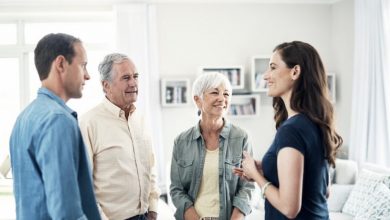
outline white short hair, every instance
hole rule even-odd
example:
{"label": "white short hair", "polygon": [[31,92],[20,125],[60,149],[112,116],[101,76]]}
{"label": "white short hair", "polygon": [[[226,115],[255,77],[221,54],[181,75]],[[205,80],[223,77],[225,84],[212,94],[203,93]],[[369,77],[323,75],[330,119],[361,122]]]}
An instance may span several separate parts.
{"label": "white short hair", "polygon": [[194,97],[197,96],[203,99],[203,95],[205,91],[211,89],[216,88],[222,85],[223,86],[228,90],[230,95],[232,92],[232,87],[230,82],[227,77],[223,74],[218,72],[208,72],[206,73],[202,73],[194,82],[192,88],[192,98],[195,103]]}

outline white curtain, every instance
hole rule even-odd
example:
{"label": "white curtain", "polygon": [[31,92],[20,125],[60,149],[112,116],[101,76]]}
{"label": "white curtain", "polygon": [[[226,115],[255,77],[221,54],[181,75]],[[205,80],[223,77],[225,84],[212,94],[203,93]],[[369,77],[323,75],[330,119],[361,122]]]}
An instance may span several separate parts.
{"label": "white curtain", "polygon": [[390,167],[390,65],[390,21],[390,5],[389,0],[355,0],[355,47],[354,68],[353,91],[352,101],[350,147],[349,157],[355,160],[360,164],[367,162],[386,166]]}
{"label": "white curtain", "polygon": [[139,94],[136,105],[138,110],[143,111],[149,120],[152,131],[154,147],[158,164],[158,182],[162,193],[166,193],[166,185],[164,149],[161,133],[162,125],[161,112],[159,88],[158,56],[157,45],[156,11],[154,6],[143,3],[135,3],[133,4],[119,4],[114,7],[115,11],[116,37],[116,48],[117,52],[121,52],[128,55],[134,62],[140,75],[139,82]]}

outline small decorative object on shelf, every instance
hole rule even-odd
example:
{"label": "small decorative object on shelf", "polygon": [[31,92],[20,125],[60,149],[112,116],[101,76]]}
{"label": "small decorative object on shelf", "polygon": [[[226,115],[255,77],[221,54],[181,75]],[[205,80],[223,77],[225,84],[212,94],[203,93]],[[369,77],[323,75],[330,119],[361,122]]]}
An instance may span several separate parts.
{"label": "small decorative object on shelf", "polygon": [[251,94],[249,95],[233,95],[232,98],[230,107],[228,113],[229,117],[248,117],[259,116],[260,104],[260,96],[257,94]]}
{"label": "small decorative object on shelf", "polygon": [[251,68],[251,80],[250,78],[251,84],[251,88],[252,92],[265,92],[269,89],[267,89],[267,84],[263,77],[264,74],[268,68],[269,64],[270,56],[266,55],[261,55],[263,56],[256,56],[252,57]]}
{"label": "small decorative object on shelf", "polygon": [[161,79],[161,96],[162,106],[183,106],[188,104],[189,102],[189,79]]}
{"label": "small decorative object on shelf", "polygon": [[210,72],[219,72],[227,76],[230,82],[231,82],[232,88],[233,90],[240,89],[244,89],[245,87],[244,70],[243,66],[228,66],[224,67],[201,67],[200,70],[201,73]]}
{"label": "small decorative object on shelf", "polygon": [[329,95],[330,98],[332,103],[335,103],[336,101],[336,78],[335,73],[327,73],[327,83],[328,87]]}

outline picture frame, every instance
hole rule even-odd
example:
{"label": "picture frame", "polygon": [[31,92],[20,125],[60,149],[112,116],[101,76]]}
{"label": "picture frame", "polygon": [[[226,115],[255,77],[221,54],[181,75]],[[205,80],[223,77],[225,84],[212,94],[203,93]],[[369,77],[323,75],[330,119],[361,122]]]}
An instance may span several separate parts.
{"label": "picture frame", "polygon": [[161,80],[161,102],[162,106],[167,107],[173,107],[184,106],[188,105],[190,100],[189,96],[190,90],[190,80],[187,78],[164,78],[162,79]]}
{"label": "picture frame", "polygon": [[256,55],[258,56],[253,56],[251,60],[251,80],[250,78],[252,92],[267,92],[268,90],[267,82],[263,79],[264,75],[268,68],[270,59],[270,55]]}
{"label": "picture frame", "polygon": [[336,103],[336,77],[335,73],[331,72],[327,73],[327,83],[329,95],[329,97],[332,103]]}
{"label": "picture frame", "polygon": [[259,116],[260,114],[260,95],[258,94],[248,94],[244,95],[233,95],[232,97],[230,106],[228,110],[228,117],[233,118],[242,118]]}
{"label": "picture frame", "polygon": [[213,66],[209,67],[200,67],[199,70],[200,73],[213,72],[218,72],[224,74],[229,80],[232,86],[233,91],[234,90],[238,90],[246,88],[245,87],[245,76],[244,67],[242,66]]}

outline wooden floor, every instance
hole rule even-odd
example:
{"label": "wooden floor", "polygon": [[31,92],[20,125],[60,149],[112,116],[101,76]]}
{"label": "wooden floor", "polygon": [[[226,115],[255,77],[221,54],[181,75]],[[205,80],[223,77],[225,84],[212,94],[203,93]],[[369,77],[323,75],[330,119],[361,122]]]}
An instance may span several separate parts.
{"label": "wooden floor", "polygon": [[[15,204],[14,197],[12,191],[12,179],[0,179],[0,220],[14,220],[16,219],[15,208]],[[161,198],[159,201],[159,208],[158,206],[159,212],[158,219],[169,220],[174,220],[173,212],[172,208],[167,205]]]}

